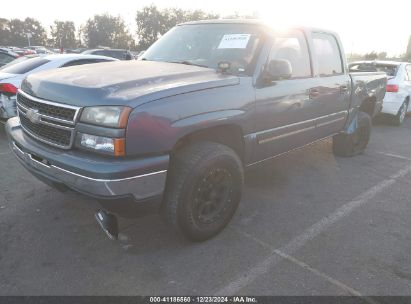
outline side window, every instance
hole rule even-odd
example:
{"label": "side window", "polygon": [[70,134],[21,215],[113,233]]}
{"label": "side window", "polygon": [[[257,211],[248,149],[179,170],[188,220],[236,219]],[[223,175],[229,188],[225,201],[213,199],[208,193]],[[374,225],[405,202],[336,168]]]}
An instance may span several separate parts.
{"label": "side window", "polygon": [[0,64],[3,65],[4,65],[14,60],[15,59],[14,57],[4,53],[0,53]]}
{"label": "side window", "polygon": [[343,73],[341,54],[335,37],[329,34],[319,33],[313,33],[313,40],[314,50],[318,63],[318,67],[320,76],[329,76],[341,74]]}
{"label": "side window", "polygon": [[2,71],[3,73],[18,74],[24,74],[33,70],[49,62],[50,61],[41,57],[35,57],[37,58],[32,58],[3,68]]}
{"label": "side window", "polygon": [[69,62],[68,62],[61,67],[79,66],[78,65],[90,64],[102,62],[109,62],[108,60],[100,59],[82,59],[80,60],[76,60]]}
{"label": "side window", "polygon": [[126,51],[124,58],[125,56],[125,60],[132,60],[133,58],[132,54],[128,51]]}
{"label": "side window", "polygon": [[278,59],[284,59],[289,61],[291,65],[292,69],[292,78],[302,78],[311,77],[311,71],[310,58],[308,50],[307,43],[305,37],[303,33],[299,31],[291,31],[287,33],[276,38],[273,45],[269,56],[269,60]]}
{"label": "side window", "polygon": [[92,53],[94,55],[109,56],[106,52],[105,50],[99,50]]}
{"label": "side window", "polygon": [[121,60],[124,60],[125,58],[125,53],[121,51],[109,51],[107,55],[114,58]]}
{"label": "side window", "polygon": [[84,59],[80,59],[82,60],[75,60],[68,62],[61,66],[62,67],[67,67],[81,65],[91,63],[93,62],[90,60]]}

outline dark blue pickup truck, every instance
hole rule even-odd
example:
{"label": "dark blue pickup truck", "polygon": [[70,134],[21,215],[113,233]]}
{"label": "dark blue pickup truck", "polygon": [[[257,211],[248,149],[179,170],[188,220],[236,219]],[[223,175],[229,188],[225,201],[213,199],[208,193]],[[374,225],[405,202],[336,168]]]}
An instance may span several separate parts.
{"label": "dark blue pickup truck", "polygon": [[[321,139],[333,136],[333,149],[336,155],[351,156],[360,153],[366,148],[370,136],[371,118],[380,111],[386,88],[386,73],[348,73],[346,59],[338,36],[333,32],[309,28],[294,28],[278,31],[256,21],[217,20],[182,24],[172,29],[147,50],[139,61],[95,64],[32,74],[25,79],[17,96],[18,117],[8,120],[6,127],[11,147],[20,162],[35,176],[60,190],[70,189],[98,199],[109,212],[126,202],[127,206],[146,205],[156,201],[161,203],[160,209],[167,222],[189,239],[197,241],[208,239],[222,230],[232,217],[240,201],[245,168]],[[111,226],[105,221],[111,213],[98,213],[98,219],[107,232]]]}

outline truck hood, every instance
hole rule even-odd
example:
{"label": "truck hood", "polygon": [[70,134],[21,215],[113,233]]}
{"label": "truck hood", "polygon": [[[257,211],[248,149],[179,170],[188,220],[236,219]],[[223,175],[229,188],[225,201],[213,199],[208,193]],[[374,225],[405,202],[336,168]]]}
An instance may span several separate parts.
{"label": "truck hood", "polygon": [[134,107],[147,102],[167,97],[205,89],[235,85],[239,83],[239,77],[221,74],[212,69],[173,63],[148,61],[123,61],[86,65],[52,70],[29,75],[22,83],[22,90],[29,94],[46,100],[79,106],[112,105],[126,105]]}

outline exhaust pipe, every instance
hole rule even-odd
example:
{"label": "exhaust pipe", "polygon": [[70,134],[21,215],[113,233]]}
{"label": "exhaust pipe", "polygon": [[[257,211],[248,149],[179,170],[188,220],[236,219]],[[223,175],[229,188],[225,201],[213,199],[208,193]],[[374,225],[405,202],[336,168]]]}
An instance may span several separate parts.
{"label": "exhaust pipe", "polygon": [[95,217],[100,226],[107,236],[112,240],[117,240],[118,238],[118,230],[119,232],[117,217],[114,215],[104,210],[100,210],[95,213]]}

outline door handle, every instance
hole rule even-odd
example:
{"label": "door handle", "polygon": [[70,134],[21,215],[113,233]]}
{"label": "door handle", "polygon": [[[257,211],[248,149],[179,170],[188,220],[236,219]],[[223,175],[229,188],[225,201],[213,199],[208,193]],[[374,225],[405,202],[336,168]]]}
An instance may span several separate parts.
{"label": "door handle", "polygon": [[309,99],[313,99],[319,96],[320,94],[319,90],[315,88],[313,88],[309,90]]}

